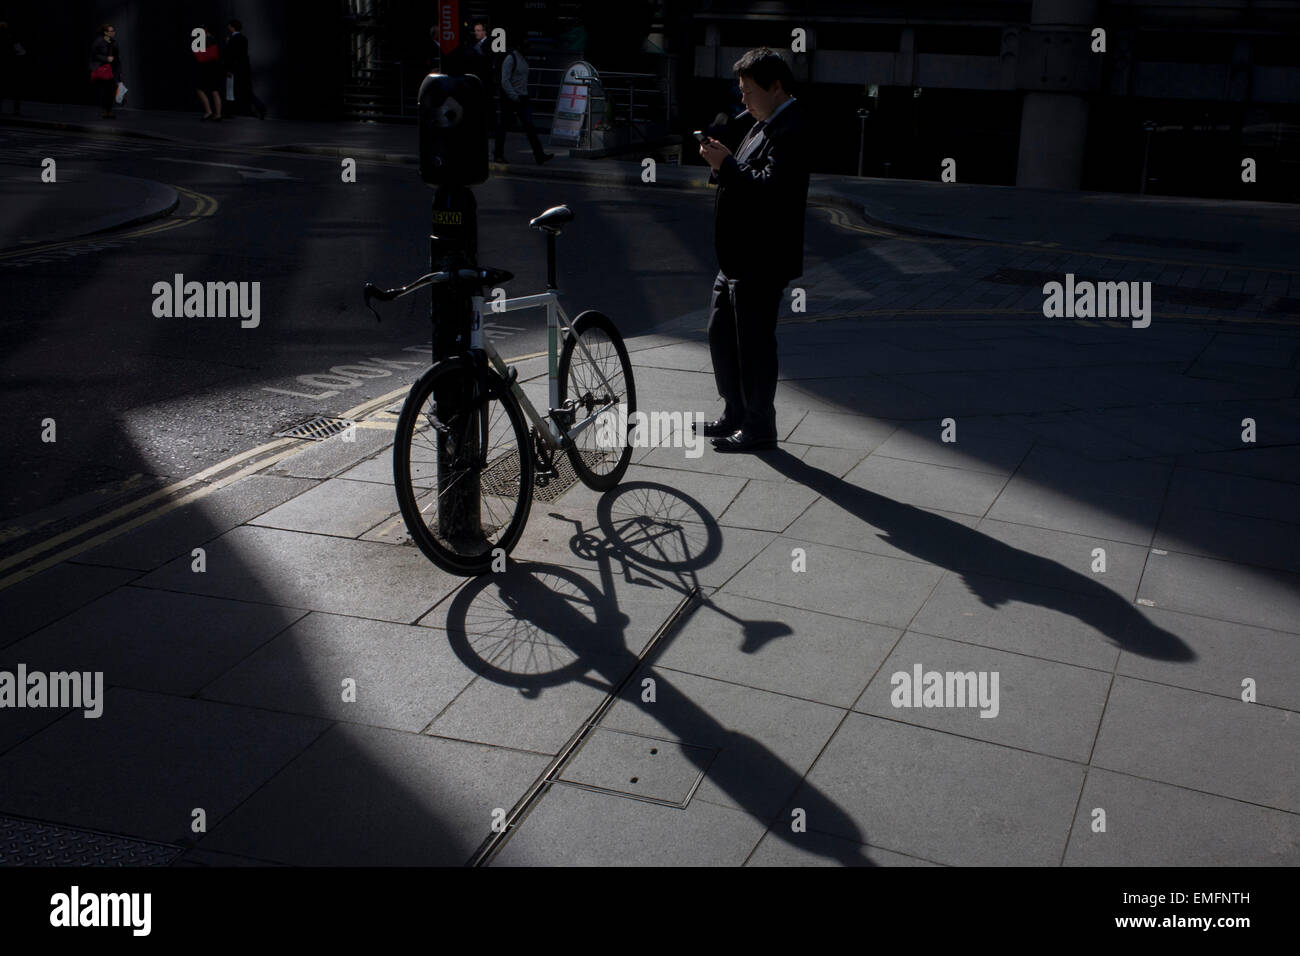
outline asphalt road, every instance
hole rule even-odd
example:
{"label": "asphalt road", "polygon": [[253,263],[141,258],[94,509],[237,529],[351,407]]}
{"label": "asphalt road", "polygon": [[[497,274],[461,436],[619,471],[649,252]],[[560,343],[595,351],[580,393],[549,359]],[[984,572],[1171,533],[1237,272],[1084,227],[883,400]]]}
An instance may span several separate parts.
{"label": "asphalt road", "polygon": [[[355,183],[342,183],[337,159],[304,155],[192,148],[70,134],[7,130],[0,162],[28,164],[54,154],[63,168],[93,169],[163,182],[183,191],[180,206],[161,228],[124,230],[59,261],[0,265],[0,357],[11,465],[0,474],[0,513],[4,521],[78,508],[86,495],[133,481],[154,484],[177,480],[264,442],[278,431],[316,415],[335,415],[410,382],[421,370],[429,337],[427,296],[416,295],[384,307],[381,324],[362,306],[363,282],[396,286],[427,271],[430,191],[411,166],[362,162]],[[545,284],[544,240],[526,222],[550,205],[569,203],[577,218],[559,239],[559,277],[563,303],[571,315],[587,307],[605,311],[628,337],[706,305],[714,270],[711,192],[583,185],[504,175],[475,188],[479,211],[480,263],[514,271],[509,296],[541,291]],[[245,329],[238,318],[156,317],[153,286],[180,273],[186,280],[259,283],[259,325]],[[544,312],[503,314],[491,332],[503,357],[545,350]],[[809,213],[807,266],[874,240]],[[58,441],[40,442],[41,422],[53,418]]]}

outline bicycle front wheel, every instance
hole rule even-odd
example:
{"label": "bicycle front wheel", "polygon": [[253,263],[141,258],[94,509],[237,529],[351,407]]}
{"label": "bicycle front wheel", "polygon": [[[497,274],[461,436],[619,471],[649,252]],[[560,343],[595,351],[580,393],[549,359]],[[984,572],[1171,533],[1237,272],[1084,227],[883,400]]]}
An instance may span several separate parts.
{"label": "bicycle front wheel", "polygon": [[531,505],[533,482],[533,457],[519,403],[498,376],[462,357],[437,362],[412,387],[399,418],[394,447],[394,480],[401,513],[413,541],[432,562],[450,573],[471,577],[489,571],[502,552],[508,554],[521,536]]}
{"label": "bicycle front wheel", "polygon": [[[570,399],[574,404],[575,422],[581,422],[599,412],[600,416],[575,437],[567,453],[575,471],[584,484],[595,490],[604,491],[616,486],[628,468],[632,451],[628,436],[619,434],[616,426],[620,418],[630,422],[636,410],[636,398],[631,364],[622,337],[610,319],[600,312],[589,310],[580,314],[571,325],[571,334],[566,335],[558,366],[559,396],[562,407]],[[619,409],[625,405],[625,418]]]}

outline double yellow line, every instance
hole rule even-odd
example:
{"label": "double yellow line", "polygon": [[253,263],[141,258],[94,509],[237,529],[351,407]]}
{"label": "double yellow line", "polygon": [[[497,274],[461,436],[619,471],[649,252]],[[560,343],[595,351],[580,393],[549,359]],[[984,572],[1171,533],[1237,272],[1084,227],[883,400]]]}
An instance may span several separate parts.
{"label": "double yellow line", "polygon": [[[0,573],[19,568],[0,580],[1,591],[46,569],[99,546],[114,538],[273,465],[297,452],[308,440],[285,436],[238,454],[171,485],[161,488],[0,561]],[[409,386],[405,386],[366,401],[342,413],[339,417],[357,422],[359,427],[386,429],[396,428],[385,418],[371,423],[362,421],[409,392]],[[546,352],[504,359],[510,364],[538,357]],[[88,539],[83,536],[105,526],[109,526]],[[40,557],[62,545],[68,546],[45,557]],[[135,513],[154,504],[158,505],[140,514]],[[229,474],[224,474],[242,463],[246,463]],[[23,529],[14,529],[21,534],[28,532]],[[33,559],[37,562],[22,566]]]}
{"label": "double yellow line", "polygon": [[61,249],[96,243],[141,237],[188,226],[214,215],[220,204],[215,198],[183,187],[173,186],[174,190],[194,206],[176,218],[170,216],[129,231],[95,234],[73,239],[31,245],[0,254],[0,261],[23,258]]}

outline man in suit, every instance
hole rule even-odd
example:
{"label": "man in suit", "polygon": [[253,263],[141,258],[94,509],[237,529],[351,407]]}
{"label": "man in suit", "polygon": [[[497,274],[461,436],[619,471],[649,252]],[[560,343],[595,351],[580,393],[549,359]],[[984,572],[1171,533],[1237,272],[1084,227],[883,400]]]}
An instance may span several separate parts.
{"label": "man in suit", "polygon": [[236,19],[228,21],[228,36],[225,55],[228,70],[227,75],[233,78],[235,110],[246,111],[248,115],[257,115],[259,119],[265,119],[266,112],[263,103],[255,95],[252,88],[251,64],[247,37],[242,33],[242,22]]}
{"label": "man in suit", "polygon": [[778,374],[776,330],[778,308],[786,285],[803,272],[804,221],[809,177],[809,140],[801,105],[789,92],[794,77],[780,53],[766,47],[747,52],[734,66],[744,105],[756,121],[734,152],[716,139],[706,139],[699,150],[718,186],[715,209],[715,246],[720,268],[713,285],[708,332],[717,390],[725,405],[722,417],[702,427],[718,452],[746,452],[775,447],[777,436],[774,401]]}

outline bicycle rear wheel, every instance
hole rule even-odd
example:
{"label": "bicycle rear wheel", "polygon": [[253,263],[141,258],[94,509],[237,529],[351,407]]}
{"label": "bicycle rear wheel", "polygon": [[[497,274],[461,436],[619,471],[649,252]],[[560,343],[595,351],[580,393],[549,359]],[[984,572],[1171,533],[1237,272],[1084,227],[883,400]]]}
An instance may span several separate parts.
{"label": "bicycle rear wheel", "polygon": [[[610,319],[600,312],[590,310],[582,313],[573,321],[570,335],[566,335],[558,366],[560,405],[571,399],[575,402],[575,421],[580,422],[606,406],[612,406],[575,438],[567,454],[582,483],[595,490],[609,490],[621,480],[630,462],[632,447],[626,435],[619,435],[614,427],[620,416],[620,405],[626,405],[625,421],[631,421],[636,408],[636,398],[631,364],[622,337]],[[579,339],[585,348],[578,348]],[[611,434],[618,440],[610,442]]]}
{"label": "bicycle rear wheel", "polygon": [[521,536],[530,510],[533,485],[533,456],[519,403],[498,376],[463,357],[437,362],[412,387],[398,420],[394,448],[394,480],[401,513],[413,541],[430,560],[450,573],[471,577],[490,570],[499,548],[508,554]]}

